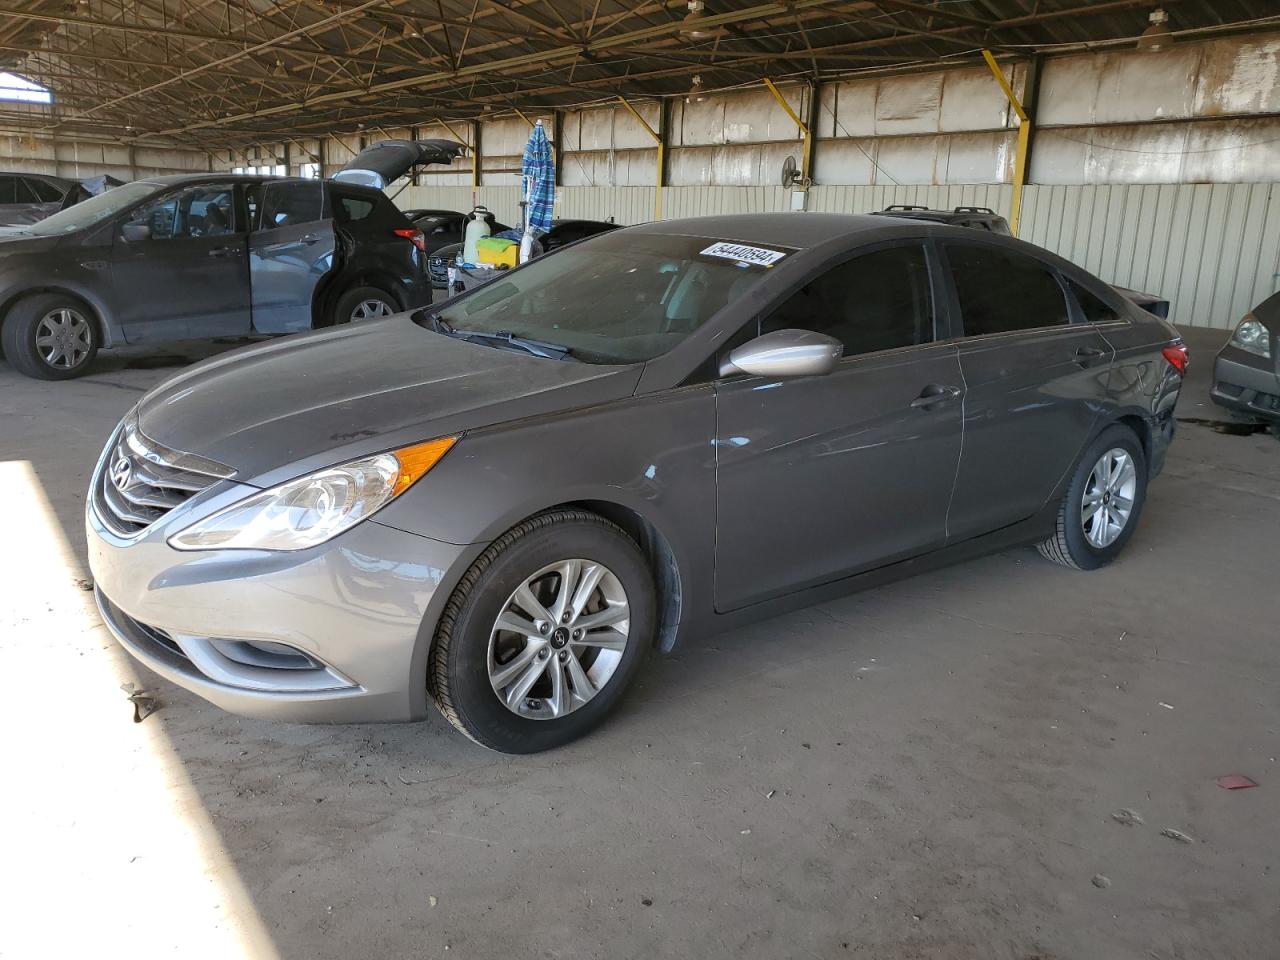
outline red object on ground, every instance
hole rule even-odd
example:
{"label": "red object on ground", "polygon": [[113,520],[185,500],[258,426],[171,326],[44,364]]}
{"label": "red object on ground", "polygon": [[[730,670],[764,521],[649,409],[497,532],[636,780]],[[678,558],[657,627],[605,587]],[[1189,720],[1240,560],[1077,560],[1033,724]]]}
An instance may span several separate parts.
{"label": "red object on ground", "polygon": [[1243,775],[1234,774],[1218,777],[1216,780],[1217,785],[1225,789],[1230,790],[1246,789],[1258,786],[1258,784],[1250,778]]}

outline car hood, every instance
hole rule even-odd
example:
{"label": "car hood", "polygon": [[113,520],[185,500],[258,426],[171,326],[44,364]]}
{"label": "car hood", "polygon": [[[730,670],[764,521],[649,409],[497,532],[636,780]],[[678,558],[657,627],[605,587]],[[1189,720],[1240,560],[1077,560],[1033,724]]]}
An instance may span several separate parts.
{"label": "car hood", "polygon": [[[33,235],[26,231],[20,226],[0,225],[0,251],[0,255],[24,253],[39,253],[56,246],[61,237],[55,236],[39,236]],[[10,222],[4,217],[0,215],[0,224],[4,224]]]}
{"label": "car hood", "polygon": [[238,481],[266,487],[315,470],[377,452],[498,423],[597,404],[632,395],[643,365],[607,366],[539,358],[519,352],[460,341],[426,330],[405,315],[301,335],[234,351],[192,367],[155,388],[138,404],[139,427],[146,436],[175,449],[198,454],[236,469]]}
{"label": "car hood", "polygon": [[370,186],[380,189],[409,172],[413,167],[424,164],[451,164],[454,159],[465,152],[464,145],[453,141],[438,139],[417,140],[389,139],[374,144],[361,151],[339,171],[332,176],[334,180]]}

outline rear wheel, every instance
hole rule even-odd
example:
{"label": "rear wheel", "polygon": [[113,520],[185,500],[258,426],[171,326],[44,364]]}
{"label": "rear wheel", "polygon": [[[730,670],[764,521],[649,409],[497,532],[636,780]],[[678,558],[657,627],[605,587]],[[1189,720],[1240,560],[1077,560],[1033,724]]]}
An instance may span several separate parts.
{"label": "rear wheel", "polygon": [[1142,446],[1132,430],[1117,423],[1103,431],[1080,459],[1060,508],[1054,535],[1039,545],[1041,554],[1055,562],[1078,569],[1096,569],[1109,563],[1117,556],[1133,533],[1145,498],[1147,478],[1147,465]]}
{"label": "rear wheel", "polygon": [[471,739],[492,749],[512,753],[532,753],[562,745],[590,731],[617,704],[639,668],[652,641],[654,629],[654,588],[646,562],[637,545],[619,528],[595,514],[577,510],[560,510],[530,518],[499,538],[466,573],[442,615],[428,670],[428,688],[444,716]]}
{"label": "rear wheel", "polygon": [[80,376],[87,370],[98,350],[99,338],[95,321],[89,310],[78,300],[61,294],[51,293],[30,296],[17,302],[10,310],[0,334],[6,359],[21,373],[30,377],[48,380],[63,380]]}
{"label": "rear wheel", "polygon": [[400,307],[392,296],[383,290],[370,286],[358,286],[347,291],[339,297],[334,306],[332,320],[333,324],[341,324],[352,323],[389,316],[399,311]]}

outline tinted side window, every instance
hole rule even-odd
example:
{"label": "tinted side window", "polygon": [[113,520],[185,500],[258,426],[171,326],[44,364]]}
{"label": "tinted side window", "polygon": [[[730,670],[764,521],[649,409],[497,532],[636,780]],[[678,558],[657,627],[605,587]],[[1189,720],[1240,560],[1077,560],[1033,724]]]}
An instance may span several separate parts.
{"label": "tinted side window", "polygon": [[1067,282],[1081,310],[1084,317],[1088,322],[1099,323],[1113,322],[1120,318],[1117,312],[1096,296],[1073,281],[1069,280]]}
{"label": "tinted side window", "polygon": [[25,182],[30,190],[34,193],[40,202],[49,203],[60,202],[63,198],[63,194],[55,187],[43,181],[28,178]]}
{"label": "tinted side window", "polygon": [[267,182],[264,187],[260,223],[260,230],[268,230],[318,221],[322,218],[323,198],[323,185],[319,180],[294,182]]}
{"label": "tinted side window", "polygon": [[969,337],[1065,324],[1069,321],[1065,294],[1052,273],[1034,260],[1001,249],[967,244],[947,244],[946,251],[962,314],[964,334]]}
{"label": "tinted side window", "polygon": [[12,176],[0,176],[0,204],[12,204],[18,202],[16,194],[16,178]]}
{"label": "tinted side window", "polygon": [[761,334],[785,328],[808,329],[835,337],[845,345],[845,357],[925,343],[933,340],[933,307],[926,254],[922,246],[913,244],[866,254],[835,267],[800,289],[761,324]]}
{"label": "tinted side window", "polygon": [[346,222],[357,221],[365,219],[373,212],[375,205],[371,200],[346,196],[337,195],[342,215],[342,219]]}

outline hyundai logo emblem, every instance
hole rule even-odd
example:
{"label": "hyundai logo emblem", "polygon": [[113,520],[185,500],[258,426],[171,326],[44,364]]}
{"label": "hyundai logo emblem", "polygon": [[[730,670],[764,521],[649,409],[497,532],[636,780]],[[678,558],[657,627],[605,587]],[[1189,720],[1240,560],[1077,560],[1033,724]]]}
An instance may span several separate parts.
{"label": "hyundai logo emblem", "polygon": [[113,484],[117,489],[122,491],[126,489],[131,479],[132,467],[130,462],[127,458],[121,457],[112,464],[110,471],[110,477]]}

